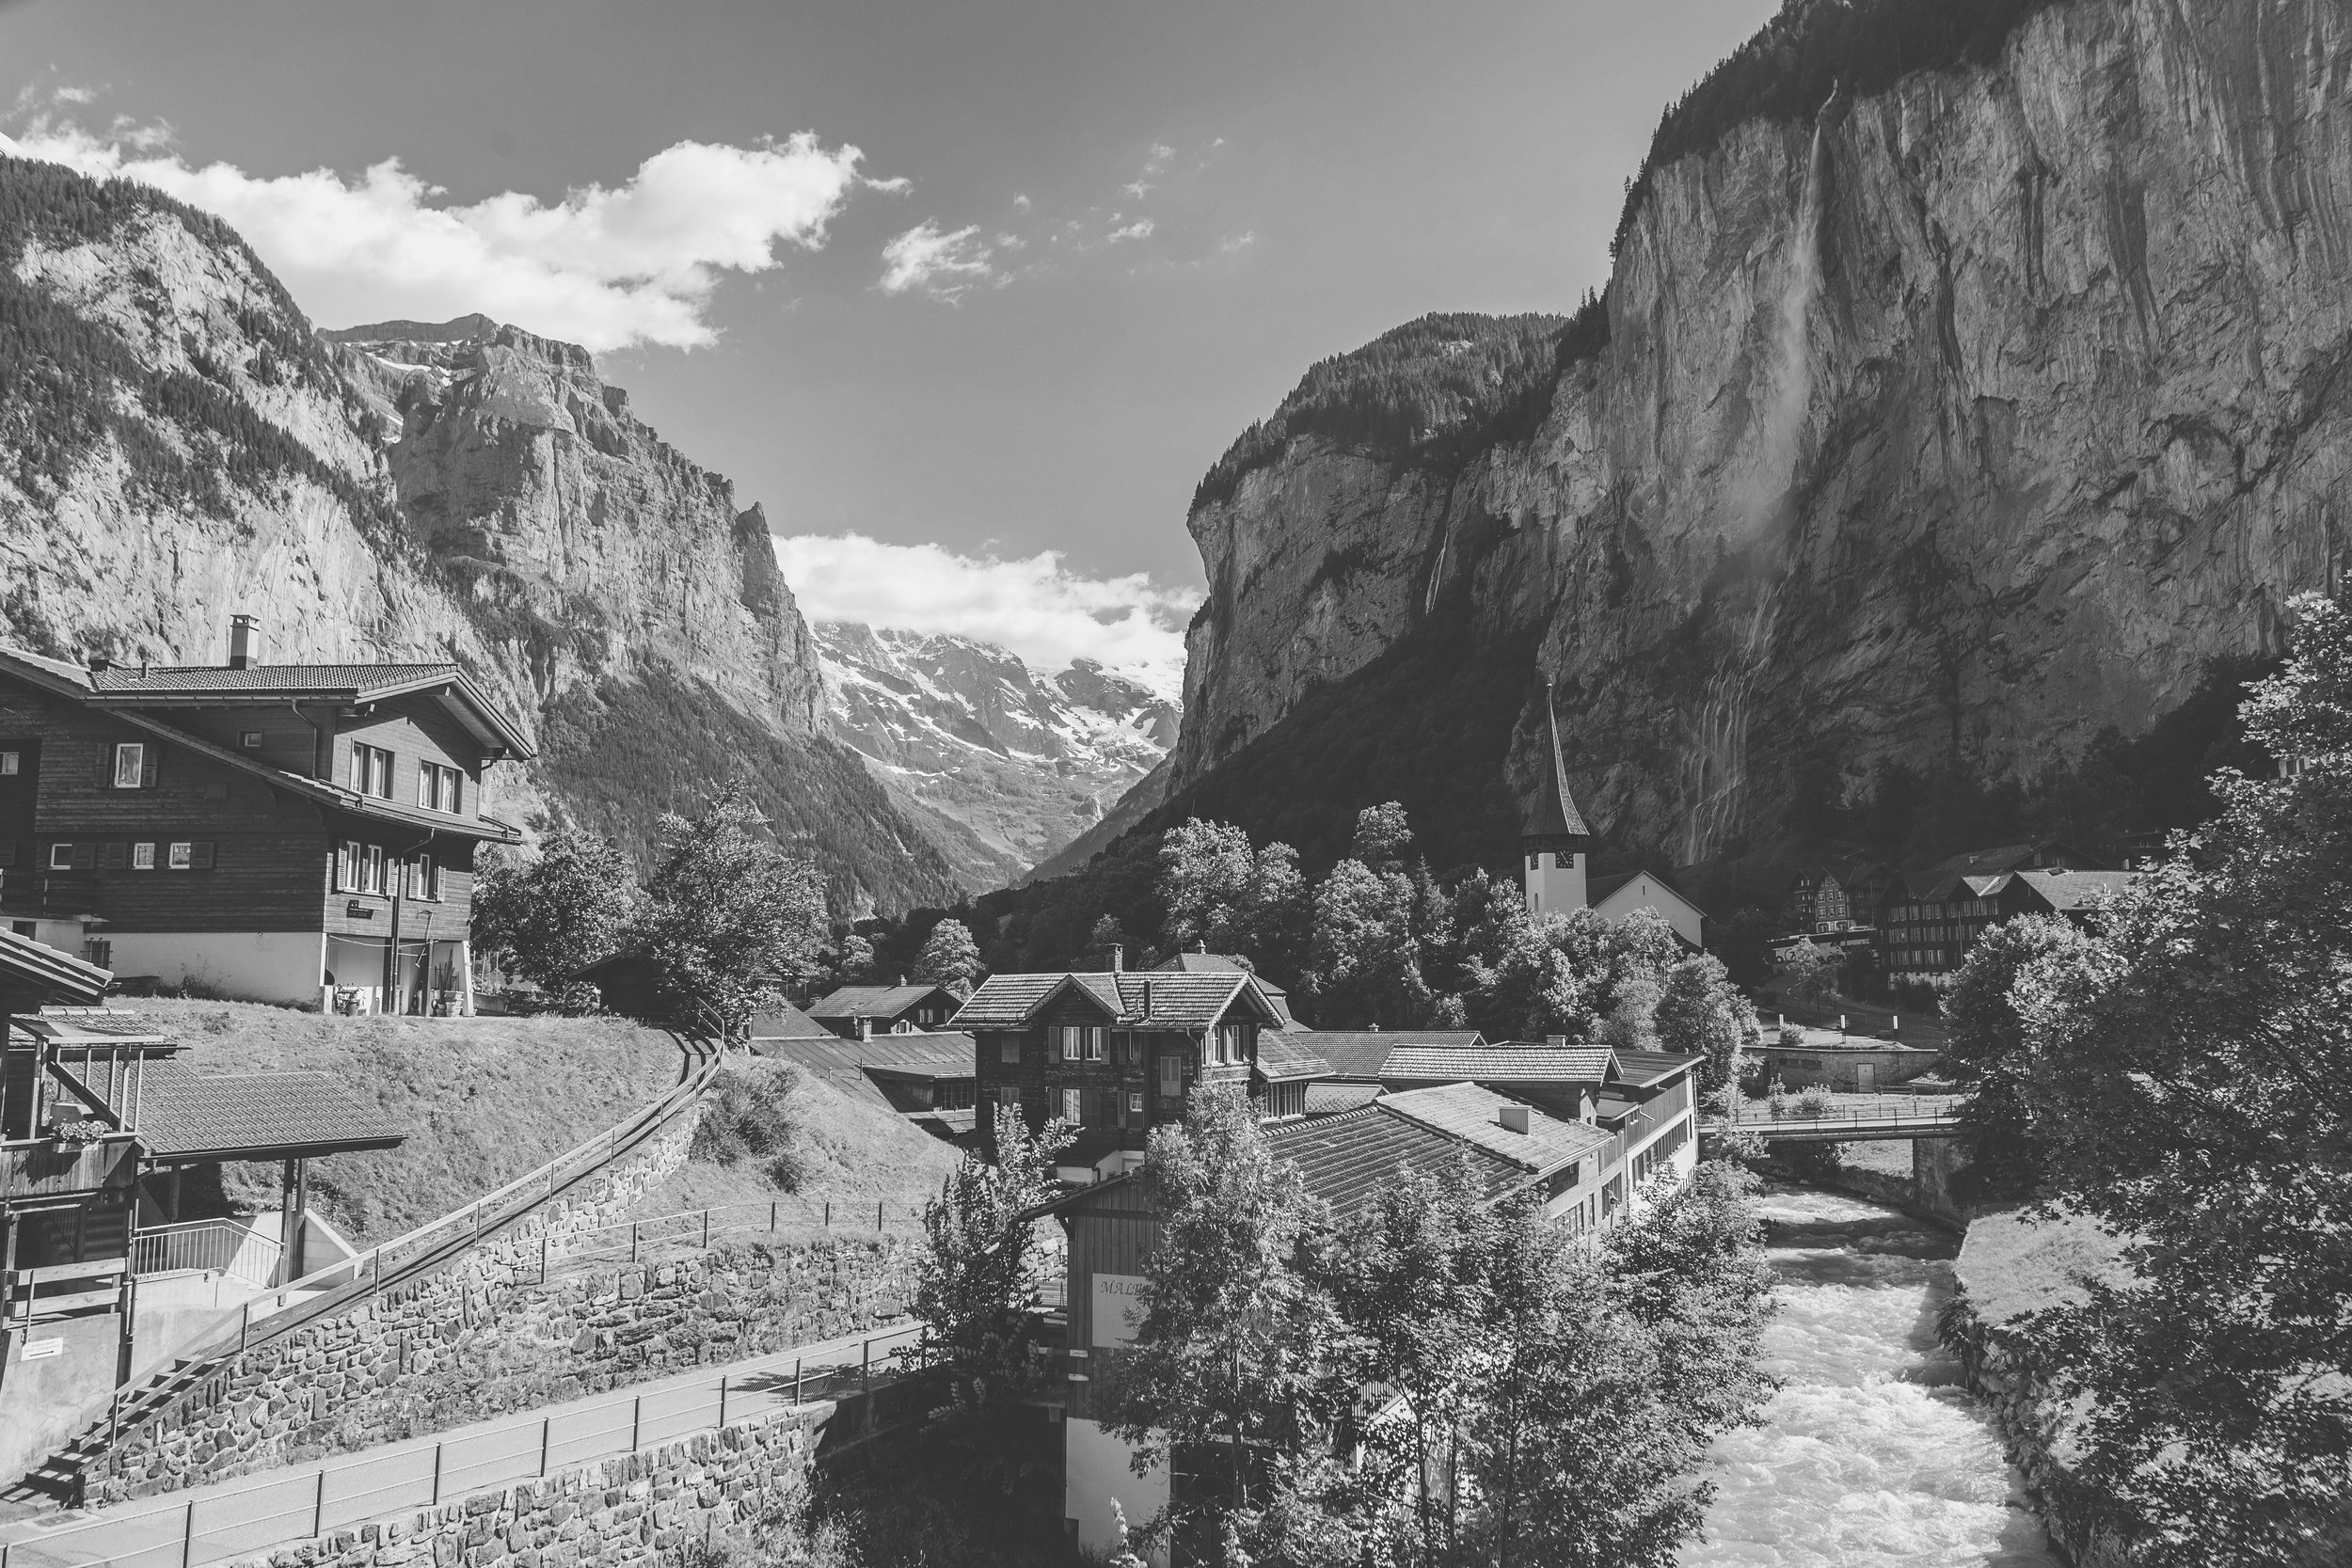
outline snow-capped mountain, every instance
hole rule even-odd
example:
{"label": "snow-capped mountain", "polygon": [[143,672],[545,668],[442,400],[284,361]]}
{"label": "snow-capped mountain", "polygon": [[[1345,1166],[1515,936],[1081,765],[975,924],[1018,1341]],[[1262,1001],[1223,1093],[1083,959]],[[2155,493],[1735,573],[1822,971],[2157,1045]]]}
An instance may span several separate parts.
{"label": "snow-capped mountain", "polygon": [[869,770],[902,807],[918,816],[976,892],[1016,880],[1089,828],[1160,761],[1177,736],[1180,705],[1138,678],[1081,658],[1055,675],[1035,672],[1009,650],[967,638],[823,621],[814,626],[834,736],[862,753]]}

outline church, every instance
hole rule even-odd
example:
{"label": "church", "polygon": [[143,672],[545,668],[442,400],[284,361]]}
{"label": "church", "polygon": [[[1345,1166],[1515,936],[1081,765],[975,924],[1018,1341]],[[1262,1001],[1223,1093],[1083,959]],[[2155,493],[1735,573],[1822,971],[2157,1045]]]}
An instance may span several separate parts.
{"label": "church", "polygon": [[1704,948],[1704,913],[1663,879],[1651,871],[1637,871],[1596,878],[1589,875],[1589,857],[1596,838],[1578,807],[1568,782],[1551,684],[1546,681],[1546,752],[1536,795],[1524,820],[1520,839],[1527,909],[1538,917],[1587,907],[1614,921],[1640,908],[1654,911],[1694,950]]}

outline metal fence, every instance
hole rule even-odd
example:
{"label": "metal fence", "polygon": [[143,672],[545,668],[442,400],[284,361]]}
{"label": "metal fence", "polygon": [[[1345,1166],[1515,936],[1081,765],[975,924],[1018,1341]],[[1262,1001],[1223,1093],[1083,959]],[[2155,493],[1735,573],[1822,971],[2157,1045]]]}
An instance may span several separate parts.
{"label": "metal fence", "polygon": [[232,1491],[143,1508],[134,1505],[0,1546],[0,1568],[198,1568],[413,1510],[544,1477],[902,1378],[920,1363],[923,1327],[910,1323],[867,1338],[818,1365],[775,1357],[770,1366],[633,1393],[624,1390],[527,1418],[424,1444],[358,1455],[344,1463],[262,1479]]}
{"label": "metal fence", "polygon": [[1896,1093],[1865,1095],[1839,1094],[1808,1109],[1798,1095],[1786,1097],[1777,1103],[1768,1101],[1742,1101],[1729,1125],[1741,1130],[1767,1130],[1777,1124],[1815,1125],[1843,1121],[1858,1124],[1949,1124],[1955,1119],[1962,1097]]}
{"label": "metal fence", "polygon": [[787,1197],[770,1201],[719,1206],[627,1221],[568,1235],[560,1246],[560,1261],[564,1267],[628,1261],[670,1252],[707,1248],[719,1241],[763,1235],[798,1237],[834,1236],[917,1235],[923,1231],[923,1212],[905,1205],[833,1203]]}
{"label": "metal fence", "polygon": [[139,1276],[188,1269],[219,1272],[257,1287],[268,1288],[277,1281],[282,1246],[279,1241],[258,1232],[247,1219],[225,1218],[144,1228],[134,1239],[133,1272]]}

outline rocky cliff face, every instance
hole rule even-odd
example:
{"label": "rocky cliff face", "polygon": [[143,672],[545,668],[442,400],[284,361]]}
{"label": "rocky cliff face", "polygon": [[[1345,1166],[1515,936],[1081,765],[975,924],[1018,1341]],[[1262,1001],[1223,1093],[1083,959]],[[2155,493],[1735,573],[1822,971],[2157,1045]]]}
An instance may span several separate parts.
{"label": "rocky cliff face", "polygon": [[1178,732],[1176,705],[1129,678],[1085,659],[1052,676],[1037,673],[1008,650],[962,638],[824,622],[817,627],[834,731],[864,756],[873,776],[944,846],[970,886],[981,889],[1011,883],[1090,828],[1160,762]]}
{"label": "rocky cliff face", "polygon": [[945,900],[956,888],[946,862],[823,729],[821,678],[809,631],[780,575],[758,508],[738,509],[729,482],[689,462],[628,412],[626,393],[600,381],[586,352],[477,318],[434,326],[397,323],[320,337],[241,240],[217,222],[127,182],[98,185],[56,166],[0,159],[0,636],[64,657],[103,652],[126,661],[208,662],[220,658],[231,611],[261,617],[269,658],[450,658],[466,665],[534,733],[541,757],[487,804],[512,818],[553,809],[648,851],[660,810],[691,806],[720,779],[746,776],[779,828],[817,855],[843,913]]}
{"label": "rocky cliff face", "polygon": [[[1469,668],[1507,689],[1493,736],[1418,762],[1431,788],[1498,792],[1464,852],[1508,854],[1507,807],[1531,788],[1544,680],[1555,678],[1579,790],[1613,836],[1693,861],[1737,852],[1781,831],[1800,768],[1826,760],[1857,791],[1883,757],[1993,779],[2028,776],[2112,723],[2135,733],[2186,694],[2209,657],[2276,649],[2285,597],[2333,582],[2347,542],[2343,493],[2352,456],[2352,13],[2322,2],[2077,0],[2032,13],[1987,64],[1915,72],[1804,121],[1739,123],[1706,151],[1654,169],[1624,235],[1600,320],[1520,329],[1564,346],[1547,383],[1487,369],[1406,435],[1351,438],[1308,413],[1317,377],[1212,472],[1188,522],[1206,562],[1212,602],[1193,629],[1173,791],[1210,791],[1237,766],[1276,770],[1341,701],[1384,713],[1400,748]],[[1486,351],[1454,333],[1406,329],[1377,348],[1385,375],[1417,385]]]}

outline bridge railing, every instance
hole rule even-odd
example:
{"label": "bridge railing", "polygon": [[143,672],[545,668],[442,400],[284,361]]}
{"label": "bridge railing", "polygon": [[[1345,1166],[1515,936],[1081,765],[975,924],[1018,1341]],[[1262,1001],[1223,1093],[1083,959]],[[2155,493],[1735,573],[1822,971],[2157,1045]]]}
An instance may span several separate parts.
{"label": "bridge railing", "polygon": [[1948,1126],[1957,1117],[1961,1096],[1934,1097],[1902,1094],[1883,1094],[1867,1097],[1838,1096],[1826,1108],[1804,1108],[1792,1099],[1775,1110],[1769,1101],[1740,1101],[1726,1125],[1742,1131],[1767,1132],[1775,1126],[1816,1126],[1838,1122],[1873,1125],[1918,1123]]}

